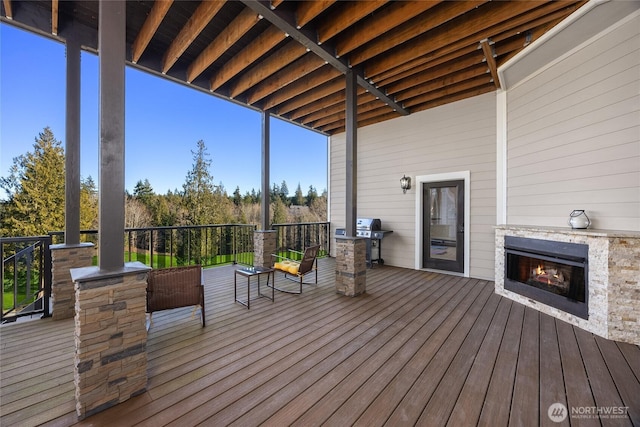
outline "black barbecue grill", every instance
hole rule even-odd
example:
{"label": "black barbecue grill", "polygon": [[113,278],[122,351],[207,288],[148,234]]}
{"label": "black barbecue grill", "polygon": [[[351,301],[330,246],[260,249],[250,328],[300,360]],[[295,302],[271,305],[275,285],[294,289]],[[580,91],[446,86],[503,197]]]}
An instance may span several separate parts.
{"label": "black barbecue grill", "polygon": [[[370,218],[358,218],[356,222],[356,237],[360,237],[366,239],[366,261],[367,267],[371,268],[375,262],[382,266],[384,262],[381,256],[381,242],[385,235],[393,232],[389,230],[382,230],[380,219]],[[340,228],[336,230],[336,236],[342,236],[346,234],[346,229]]]}

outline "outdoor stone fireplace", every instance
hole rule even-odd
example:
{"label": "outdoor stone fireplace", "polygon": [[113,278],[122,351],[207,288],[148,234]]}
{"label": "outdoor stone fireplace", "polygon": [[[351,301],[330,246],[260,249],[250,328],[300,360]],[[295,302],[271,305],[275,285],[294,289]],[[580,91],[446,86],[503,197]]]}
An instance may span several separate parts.
{"label": "outdoor stone fireplace", "polygon": [[496,231],[495,281],[496,293],[533,308],[608,339],[640,344],[640,233],[636,232],[601,230],[576,230],[565,228],[519,226],[497,226]]}

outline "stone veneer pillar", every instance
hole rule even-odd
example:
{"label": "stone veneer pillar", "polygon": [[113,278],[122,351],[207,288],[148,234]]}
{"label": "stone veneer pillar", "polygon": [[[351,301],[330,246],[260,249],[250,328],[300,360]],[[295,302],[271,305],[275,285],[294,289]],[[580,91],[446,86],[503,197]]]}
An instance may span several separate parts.
{"label": "stone veneer pillar", "polygon": [[356,296],[366,292],[366,244],[365,240],[361,238],[343,237],[336,237],[336,278],[335,282],[336,292],[348,296]]}
{"label": "stone veneer pillar", "polygon": [[64,244],[50,245],[52,260],[52,292],[51,296],[52,306],[52,319],[57,320],[72,318],[75,316],[75,292],[74,283],[71,277],[70,270],[75,268],[90,267],[95,250],[94,244],[90,243],[80,243],[82,244],[70,245]]}
{"label": "stone veneer pillar", "polygon": [[75,283],[76,297],[75,336],[75,358],[74,362],[76,397],[76,410],[78,417],[82,419],[122,402],[145,391],[147,382],[147,369],[146,346],[147,339],[146,320],[146,295],[147,273],[150,268],[139,262],[126,263],[123,269],[105,272],[93,267],[75,269],[70,272]]}
{"label": "stone veneer pillar", "polygon": [[274,230],[256,230],[254,233],[254,266],[257,267],[270,268],[273,264],[272,254],[276,253],[276,240],[277,232]]}

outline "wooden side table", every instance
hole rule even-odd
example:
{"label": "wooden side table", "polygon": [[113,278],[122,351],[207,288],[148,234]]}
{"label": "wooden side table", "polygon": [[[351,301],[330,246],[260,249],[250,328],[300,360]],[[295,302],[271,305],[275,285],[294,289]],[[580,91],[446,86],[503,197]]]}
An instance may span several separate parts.
{"label": "wooden side table", "polygon": [[[250,300],[251,302],[250,292],[251,278],[257,275],[257,292],[258,296],[253,300],[260,298],[266,298],[274,302],[274,295],[275,271],[273,268],[251,267],[244,267],[235,270],[234,277],[234,300],[250,309]],[[247,278],[247,297],[246,301],[238,298],[237,283],[237,279],[238,275],[242,276]],[[260,276],[266,274],[267,276],[267,281],[266,286],[271,289],[271,294],[270,298],[267,294],[262,294],[260,288]],[[271,282],[271,286],[269,286],[270,280]]]}

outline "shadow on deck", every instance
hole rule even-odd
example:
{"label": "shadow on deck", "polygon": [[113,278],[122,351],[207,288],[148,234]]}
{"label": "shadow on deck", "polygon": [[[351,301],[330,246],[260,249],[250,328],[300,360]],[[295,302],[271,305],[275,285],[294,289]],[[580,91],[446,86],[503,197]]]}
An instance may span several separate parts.
{"label": "shadow on deck", "polygon": [[[354,298],[337,295],[334,289],[334,259],[320,259],[318,286],[305,286],[302,296],[276,292],[274,303],[266,299],[252,301],[251,310],[233,301],[233,265],[205,270],[207,326],[204,330],[190,308],[157,313],[148,338],[148,387],[145,393],[78,423],[75,411],[73,372],[73,320],[55,322],[47,319],[1,327],[1,425],[119,425],[232,425],[406,425],[450,426],[480,425],[640,425],[640,347],[606,340],[493,294],[493,282],[385,266],[367,270],[367,294]],[[553,422],[547,412],[555,402],[565,406],[568,417],[560,423]],[[286,279],[277,274],[278,284]]]}

